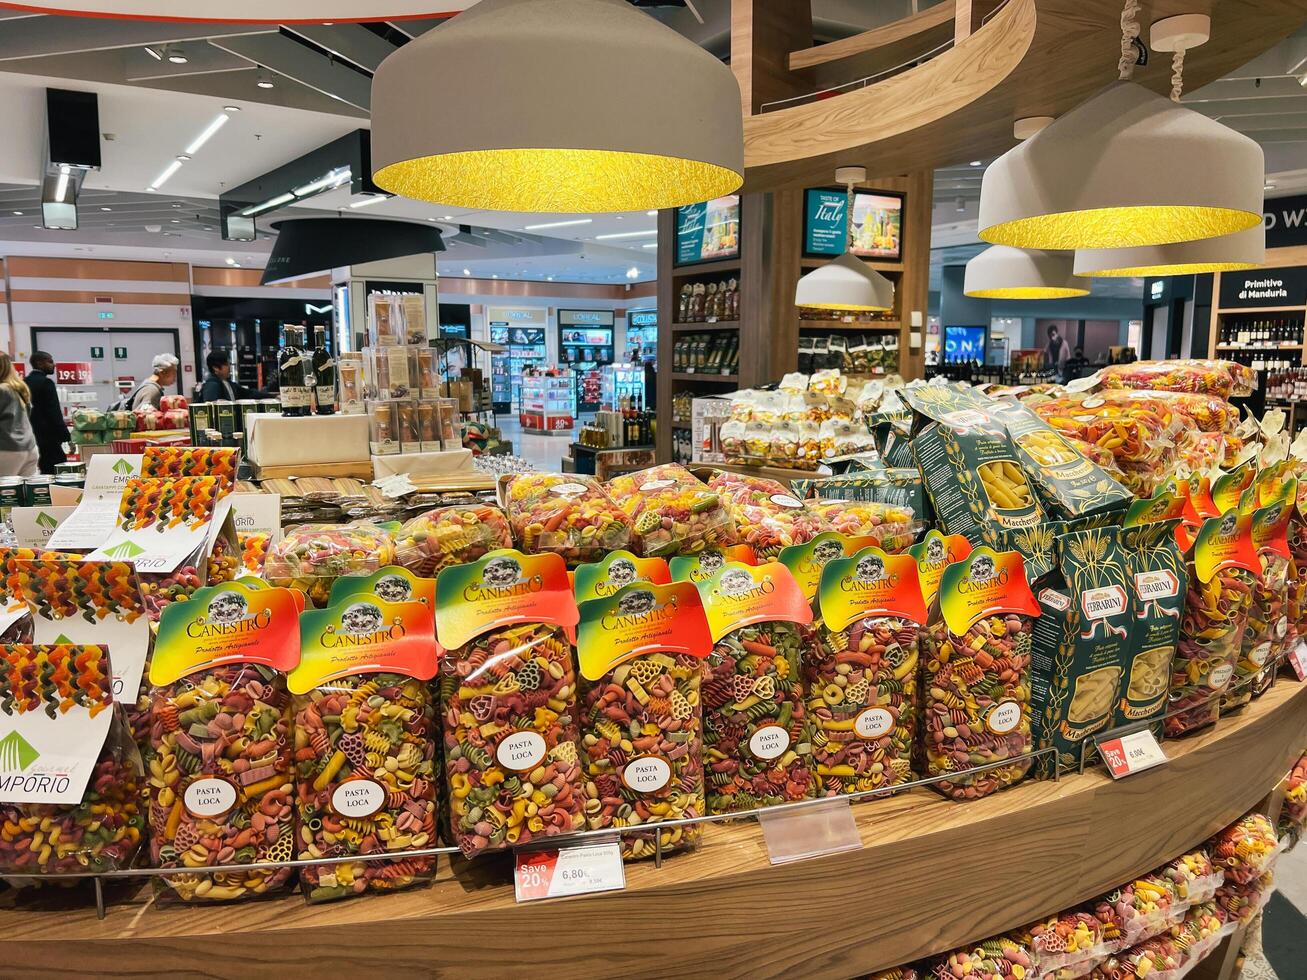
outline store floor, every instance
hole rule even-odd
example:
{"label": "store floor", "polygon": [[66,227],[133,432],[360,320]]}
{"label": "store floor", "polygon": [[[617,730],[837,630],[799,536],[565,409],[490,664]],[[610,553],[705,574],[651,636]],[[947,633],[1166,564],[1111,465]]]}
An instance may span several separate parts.
{"label": "store floor", "polygon": [[523,432],[516,415],[499,417],[498,423],[504,437],[512,442],[516,454],[526,459],[543,472],[560,472],[563,457],[569,455],[569,446],[579,430],[582,421],[578,420],[577,427],[565,435],[543,435]]}
{"label": "store floor", "polygon": [[1280,980],[1302,980],[1307,977],[1307,843],[1303,843],[1279,859],[1275,872],[1277,890],[1263,914],[1262,948],[1267,960]]}

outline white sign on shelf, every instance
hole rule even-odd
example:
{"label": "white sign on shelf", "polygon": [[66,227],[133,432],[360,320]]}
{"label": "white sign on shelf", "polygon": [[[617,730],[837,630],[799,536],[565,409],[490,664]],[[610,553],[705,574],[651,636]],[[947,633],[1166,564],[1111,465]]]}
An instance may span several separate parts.
{"label": "white sign on shelf", "polygon": [[1113,778],[1118,779],[1164,764],[1167,760],[1165,753],[1151,730],[1146,728],[1126,735],[1095,739],[1098,750]]}

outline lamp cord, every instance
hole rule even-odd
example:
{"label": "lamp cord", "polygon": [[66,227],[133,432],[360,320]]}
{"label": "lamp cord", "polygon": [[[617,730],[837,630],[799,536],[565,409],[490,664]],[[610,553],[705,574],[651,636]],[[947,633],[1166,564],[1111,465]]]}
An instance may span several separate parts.
{"label": "lamp cord", "polygon": [[1173,102],[1180,103],[1183,87],[1183,67],[1186,49],[1180,48],[1173,53],[1172,64],[1172,85],[1170,98]]}
{"label": "lamp cord", "polygon": [[1135,43],[1140,33],[1138,18],[1140,7],[1140,0],[1125,0],[1120,20],[1122,33],[1120,58],[1118,64],[1119,80],[1131,80],[1137,59]]}
{"label": "lamp cord", "polygon": [[848,233],[846,239],[846,251],[851,253],[853,249],[854,231],[854,184],[849,182],[846,186],[846,197],[847,223]]}

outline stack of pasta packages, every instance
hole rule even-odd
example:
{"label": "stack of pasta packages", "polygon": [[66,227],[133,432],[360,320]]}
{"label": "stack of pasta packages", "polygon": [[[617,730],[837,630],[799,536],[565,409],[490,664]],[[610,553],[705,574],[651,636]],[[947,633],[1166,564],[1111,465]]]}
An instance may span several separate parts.
{"label": "stack of pasta packages", "polygon": [[1279,851],[1271,823],[1264,815],[1252,813],[1228,827],[1199,847],[1135,880],[1126,882],[1090,901],[1038,920],[1012,932],[995,936],[922,962],[872,974],[875,980],[989,980],[996,978],[1036,978],[1040,980],[1179,980],[1196,967],[1222,940],[1250,921],[1265,904],[1273,889],[1272,865]]}

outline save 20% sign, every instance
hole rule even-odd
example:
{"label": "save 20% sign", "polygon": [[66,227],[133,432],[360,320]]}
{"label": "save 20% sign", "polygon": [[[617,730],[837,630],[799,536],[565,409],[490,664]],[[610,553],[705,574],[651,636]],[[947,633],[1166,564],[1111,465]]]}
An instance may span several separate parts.
{"label": "save 20% sign", "polygon": [[514,871],[515,898],[519,902],[623,889],[625,884],[620,844],[616,842],[516,852]]}

